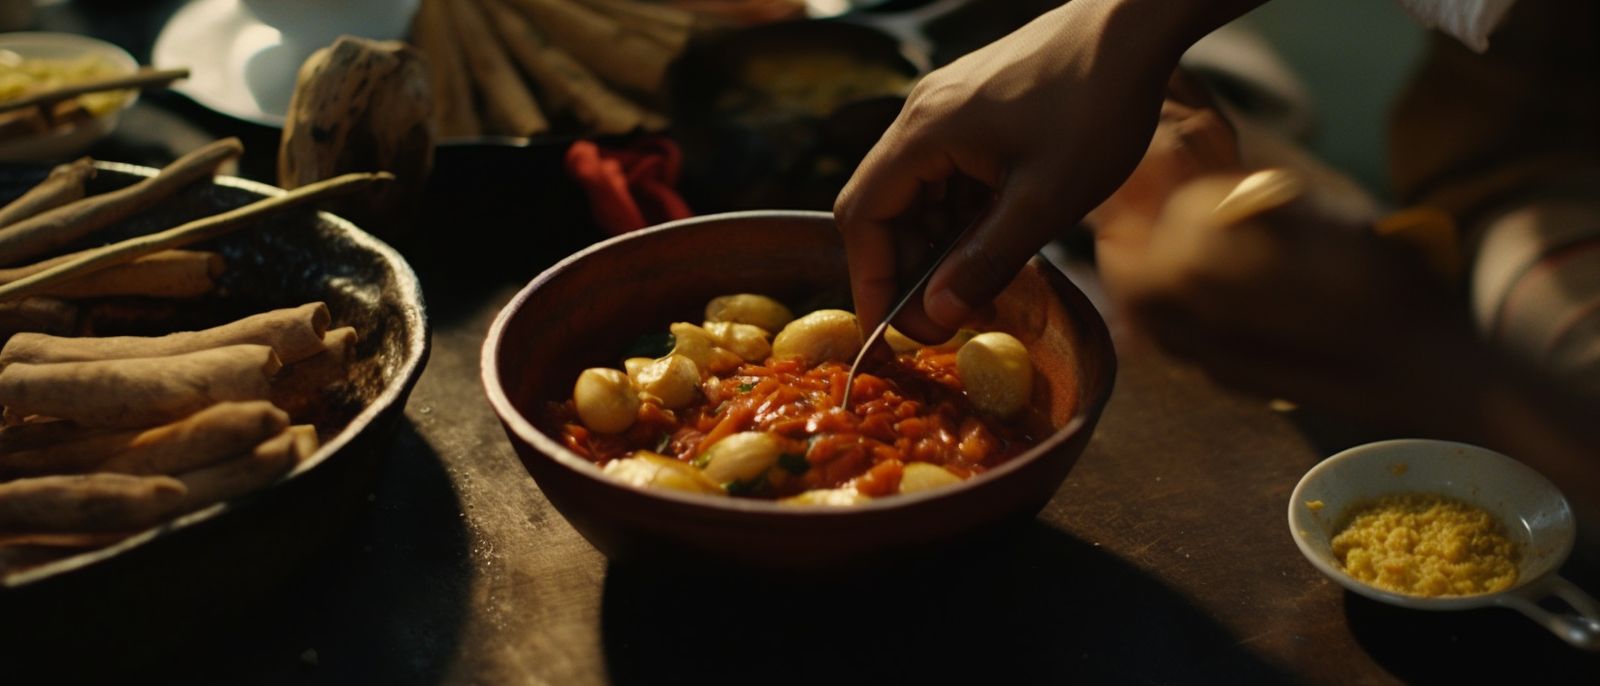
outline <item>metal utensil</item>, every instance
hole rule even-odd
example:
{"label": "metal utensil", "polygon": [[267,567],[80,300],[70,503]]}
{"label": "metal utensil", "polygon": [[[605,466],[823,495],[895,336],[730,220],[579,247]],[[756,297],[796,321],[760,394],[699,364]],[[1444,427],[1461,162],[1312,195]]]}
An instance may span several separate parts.
{"label": "metal utensil", "polygon": [[913,297],[919,293],[937,269],[960,241],[959,235],[932,261],[921,275],[902,295],[882,320],[865,339],[847,374],[845,391],[840,406],[847,409],[853,388],[853,379],[858,373],[861,365],[876,345],[881,342],[891,322]]}

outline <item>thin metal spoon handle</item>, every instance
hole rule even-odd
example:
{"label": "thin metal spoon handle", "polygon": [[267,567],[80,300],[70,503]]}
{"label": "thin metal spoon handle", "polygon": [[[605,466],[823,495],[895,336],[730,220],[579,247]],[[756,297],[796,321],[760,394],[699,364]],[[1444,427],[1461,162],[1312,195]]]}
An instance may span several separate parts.
{"label": "thin metal spoon handle", "polygon": [[876,344],[882,340],[892,320],[926,284],[934,273],[960,242],[959,235],[933,261],[920,277],[900,298],[880,322],[865,339],[847,374],[845,392],[840,404],[840,408],[848,408],[853,388],[853,381],[863,361]]}

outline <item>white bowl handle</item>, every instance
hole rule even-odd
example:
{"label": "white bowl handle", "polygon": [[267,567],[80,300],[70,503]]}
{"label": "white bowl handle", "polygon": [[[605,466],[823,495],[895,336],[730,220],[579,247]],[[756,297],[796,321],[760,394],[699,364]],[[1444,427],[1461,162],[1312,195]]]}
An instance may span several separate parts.
{"label": "white bowl handle", "polygon": [[[1519,611],[1540,624],[1570,644],[1589,651],[1600,651],[1600,605],[1584,591],[1565,579],[1552,574],[1542,581],[1516,592],[1503,594],[1496,600],[1499,604]],[[1556,613],[1539,606],[1539,601],[1552,596],[1562,599],[1574,613]]]}

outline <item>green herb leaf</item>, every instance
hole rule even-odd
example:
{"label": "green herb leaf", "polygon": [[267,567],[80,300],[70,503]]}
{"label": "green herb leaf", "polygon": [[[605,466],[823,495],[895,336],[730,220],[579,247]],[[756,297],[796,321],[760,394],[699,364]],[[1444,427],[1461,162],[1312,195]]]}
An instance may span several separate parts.
{"label": "green herb leaf", "polygon": [[640,336],[632,341],[624,350],[624,358],[642,357],[653,358],[658,358],[668,355],[675,347],[675,337],[670,333],[648,333]]}
{"label": "green herb leaf", "polygon": [[737,386],[738,392],[743,393],[747,393],[753,390],[756,384],[752,383],[742,383]]}
{"label": "green herb leaf", "polygon": [[778,465],[786,471],[795,475],[801,475],[805,473],[810,469],[810,465],[803,454],[780,454],[778,461]]}

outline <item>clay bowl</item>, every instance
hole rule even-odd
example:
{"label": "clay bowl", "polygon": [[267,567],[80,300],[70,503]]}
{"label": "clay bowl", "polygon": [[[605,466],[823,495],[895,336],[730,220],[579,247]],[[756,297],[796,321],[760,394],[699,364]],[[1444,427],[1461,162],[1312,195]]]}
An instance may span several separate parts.
{"label": "clay bowl", "polygon": [[1036,366],[1035,405],[1055,431],[1019,458],[956,487],[917,494],[898,495],[847,508],[796,507],[755,500],[712,497],[638,488],[614,481],[535,426],[540,407],[569,396],[578,371],[589,366],[618,366],[625,344],[641,333],[665,330],[670,321],[700,321],[706,300],[733,291],[764,293],[794,305],[797,312],[849,303],[843,250],[830,213],[790,211],[761,211],[712,215],[664,225],[601,242],[562,261],[533,280],[498,314],[484,345],[481,364],[485,390],[524,466],[553,504],[581,534],[612,560],[730,565],[792,570],[865,565],[939,548],[1010,521],[1028,521],[1053,496],[1088,441],[1112,387],[1116,362],[1106,326],[1088,300],[1056,269],[1037,258],[996,301],[993,315],[975,323],[979,328],[1012,332],[1031,349]]}

